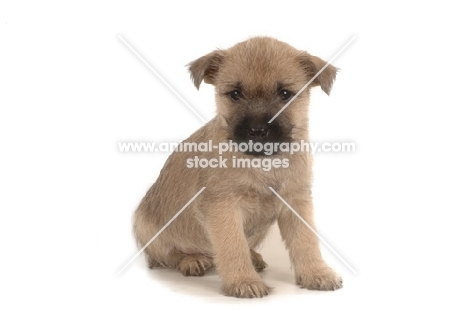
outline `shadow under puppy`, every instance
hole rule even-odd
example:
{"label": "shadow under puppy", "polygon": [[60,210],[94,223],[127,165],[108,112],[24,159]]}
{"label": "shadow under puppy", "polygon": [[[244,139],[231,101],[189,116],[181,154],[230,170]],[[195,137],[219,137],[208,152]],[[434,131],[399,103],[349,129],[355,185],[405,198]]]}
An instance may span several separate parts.
{"label": "shadow under puppy", "polygon": [[[222,290],[224,294],[237,297],[263,297],[272,290],[262,280],[258,273],[267,266],[255,250],[264,239],[271,225],[277,222],[284,242],[289,252],[297,284],[307,289],[334,290],[342,287],[341,277],[323,261],[320,251],[318,239],[314,233],[276,197],[269,187],[274,189],[313,227],[313,209],[311,195],[311,154],[307,152],[291,153],[278,151],[268,156],[263,152],[242,152],[234,148],[223,154],[227,167],[211,168],[188,168],[187,161],[195,157],[210,159],[219,157],[218,150],[203,152],[196,150],[172,153],[163,167],[157,180],[148,191],[135,213],[134,222],[134,232],[139,246],[144,246],[202,187],[206,188],[145,250],[149,267],[170,267],[179,269],[185,276],[201,276],[209,269],[215,267],[222,280]],[[298,50],[287,44],[269,37],[254,37],[225,50],[216,50],[188,64],[196,88],[203,82],[215,85],[216,95],[217,115],[204,126],[191,135],[184,143],[205,143],[211,140],[214,145],[231,141],[238,143],[253,141],[264,145],[268,142],[308,142],[308,111],[310,87],[319,86],[329,95],[337,69],[330,65],[272,123],[267,122],[327,63],[319,58]],[[286,167],[268,169],[256,168],[234,168],[231,160],[234,155],[236,159],[272,158],[287,163]]]}

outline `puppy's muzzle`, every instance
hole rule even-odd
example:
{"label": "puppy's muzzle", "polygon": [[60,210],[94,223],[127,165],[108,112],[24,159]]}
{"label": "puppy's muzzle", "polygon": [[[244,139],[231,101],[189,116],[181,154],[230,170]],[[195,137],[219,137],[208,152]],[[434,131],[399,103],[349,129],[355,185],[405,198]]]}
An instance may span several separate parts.
{"label": "puppy's muzzle", "polygon": [[[232,134],[230,139],[238,143],[248,143],[261,144],[264,146],[267,144],[287,142],[291,141],[290,134],[291,131],[290,126],[286,126],[286,127],[277,120],[270,123],[267,122],[271,119],[271,115],[267,114],[263,115],[257,116],[248,115],[241,118],[235,123],[233,125]],[[262,150],[249,150],[243,153],[256,156],[271,155],[275,154],[279,151],[274,151],[268,155]]]}
{"label": "puppy's muzzle", "polygon": [[251,126],[251,127],[247,129],[247,135],[249,139],[255,142],[256,141],[260,141],[258,142],[264,141],[266,140],[270,131],[270,126],[265,125],[263,126]]}

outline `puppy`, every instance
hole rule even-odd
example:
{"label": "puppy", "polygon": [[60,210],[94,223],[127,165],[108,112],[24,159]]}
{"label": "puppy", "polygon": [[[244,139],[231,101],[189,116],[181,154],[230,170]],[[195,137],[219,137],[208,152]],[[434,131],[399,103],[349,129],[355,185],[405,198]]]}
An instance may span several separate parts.
{"label": "puppy", "polygon": [[[171,154],[161,171],[159,177],[142,200],[134,215],[134,232],[139,246],[144,246],[170,221],[172,217],[204,187],[204,191],[152,242],[144,249],[149,267],[167,267],[179,269],[185,276],[202,276],[208,270],[215,267],[222,281],[222,291],[225,295],[245,298],[267,296],[271,289],[262,280],[258,273],[267,265],[255,250],[263,241],[271,225],[278,223],[282,238],[289,253],[297,284],[304,288],[318,290],[334,290],[342,287],[341,277],[325,263],[321,255],[317,236],[271,191],[270,186],[313,227],[313,209],[311,195],[311,169],[312,159],[309,152],[290,153],[277,150],[268,155],[263,151],[248,150],[242,151],[234,147],[221,155],[226,159],[226,165],[215,168],[190,167],[188,163],[196,157],[208,160],[219,157],[218,150],[214,149],[206,152],[194,149],[184,152],[176,151]],[[213,145],[224,143],[246,143],[250,141],[264,145],[272,143],[308,142],[308,120],[309,88],[319,85],[325,93],[329,94],[338,69],[330,65],[273,121],[269,121],[314,75],[326,65],[325,61],[270,37],[254,37],[225,50],[216,50],[190,63],[189,70],[197,90],[203,81],[215,86],[217,113],[215,117],[189,137],[184,143],[206,143],[211,140]],[[269,170],[257,167],[234,166],[234,160],[252,161],[277,158],[281,164]]]}

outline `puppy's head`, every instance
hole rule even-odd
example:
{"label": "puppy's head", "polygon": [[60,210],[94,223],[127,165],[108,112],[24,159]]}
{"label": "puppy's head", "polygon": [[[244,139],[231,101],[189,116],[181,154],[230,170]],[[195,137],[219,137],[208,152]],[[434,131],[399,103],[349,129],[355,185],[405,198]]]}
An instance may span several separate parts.
{"label": "puppy's head", "polygon": [[[311,79],[319,71],[325,66],[326,62],[319,58],[298,50],[285,43],[272,38],[264,37],[256,37],[240,43],[226,50],[216,50],[190,63],[189,68],[194,84],[198,89],[202,81],[214,85],[216,90],[216,100],[218,115],[222,120],[227,130],[227,139],[240,143],[250,141],[263,143],[270,142],[290,142],[294,140],[307,139],[309,88],[315,86],[319,86],[329,95],[337,70],[333,65],[327,66],[304,91],[300,93],[294,101],[272,121],[270,121]],[[252,155],[261,155],[264,153],[252,153]]]}

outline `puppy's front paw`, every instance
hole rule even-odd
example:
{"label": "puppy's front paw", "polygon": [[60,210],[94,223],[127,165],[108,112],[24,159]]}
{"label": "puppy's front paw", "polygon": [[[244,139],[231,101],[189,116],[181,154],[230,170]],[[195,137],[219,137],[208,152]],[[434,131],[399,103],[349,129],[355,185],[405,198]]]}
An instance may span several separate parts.
{"label": "puppy's front paw", "polygon": [[306,288],[310,290],[336,290],[342,288],[342,280],[341,276],[336,273],[333,269],[327,266],[323,266],[314,268],[310,271],[306,273],[296,275],[296,283],[303,288]]}
{"label": "puppy's front paw", "polygon": [[230,296],[241,298],[260,298],[264,296],[268,295],[271,290],[271,288],[267,286],[260,280],[253,279],[255,280],[244,280],[234,283],[228,284],[223,286],[222,290],[225,295]]}

